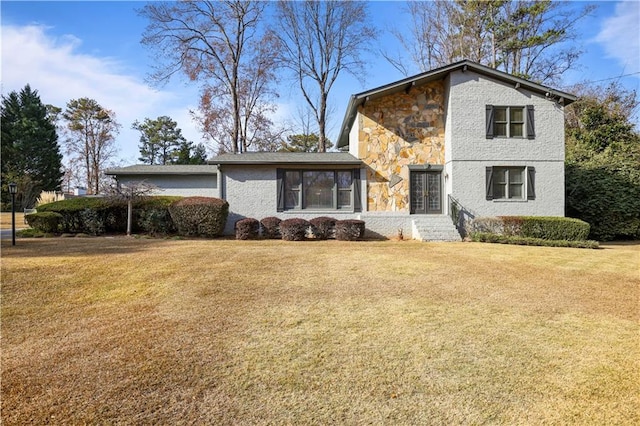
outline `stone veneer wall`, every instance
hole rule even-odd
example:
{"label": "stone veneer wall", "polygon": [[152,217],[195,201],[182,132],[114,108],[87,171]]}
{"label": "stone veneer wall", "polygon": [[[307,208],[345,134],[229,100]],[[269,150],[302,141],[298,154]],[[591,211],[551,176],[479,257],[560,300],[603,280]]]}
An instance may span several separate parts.
{"label": "stone veneer wall", "polygon": [[368,211],[382,211],[409,212],[409,165],[437,164],[444,165],[445,129],[444,122],[445,104],[444,81],[435,81],[419,87],[414,87],[407,93],[401,93],[370,101],[360,108],[358,118],[358,156],[367,166],[367,201]]}

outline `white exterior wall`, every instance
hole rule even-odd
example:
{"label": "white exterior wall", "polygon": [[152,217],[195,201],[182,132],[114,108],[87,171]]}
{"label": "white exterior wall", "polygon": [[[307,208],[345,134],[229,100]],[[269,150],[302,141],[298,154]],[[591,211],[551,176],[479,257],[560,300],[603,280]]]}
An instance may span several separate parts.
{"label": "white exterior wall", "polygon": [[132,182],[145,182],[158,188],[153,191],[153,195],[180,196],[186,197],[191,196],[219,197],[217,177],[214,173],[209,175],[118,175],[118,183],[125,185]]}
{"label": "white exterior wall", "polygon": [[359,132],[360,112],[356,112],[356,117],[351,127],[349,135],[349,152],[353,157],[359,158]]}
{"label": "white exterior wall", "polygon": [[[445,142],[446,168],[450,182],[448,190],[463,206],[479,216],[512,215],[564,216],[564,116],[563,107],[540,95],[489,79],[473,72],[456,71],[450,74]],[[535,184],[536,199],[516,201],[508,200],[486,200],[485,168],[491,166],[534,166],[536,171]],[[524,138],[486,138],[486,124],[485,109],[487,104],[499,106],[518,106],[533,105],[536,137],[531,140]]]}
{"label": "white exterior wall", "polygon": [[224,234],[234,234],[234,225],[236,221],[245,218],[254,218],[259,220],[265,217],[277,215],[277,191],[276,168],[256,165],[247,167],[221,167],[220,171],[222,175],[222,196],[229,204],[229,214]]}
{"label": "white exterior wall", "polygon": [[233,235],[235,222],[244,218],[253,218],[259,220],[272,216],[283,219],[294,218],[310,219],[321,216],[327,216],[339,219],[355,219],[359,218],[359,213],[347,212],[342,212],[334,210],[292,210],[281,212],[277,212],[277,185],[276,166],[265,166],[252,165],[243,167],[235,166],[228,166],[223,168],[222,172],[223,198],[229,202],[229,214],[224,234]]}

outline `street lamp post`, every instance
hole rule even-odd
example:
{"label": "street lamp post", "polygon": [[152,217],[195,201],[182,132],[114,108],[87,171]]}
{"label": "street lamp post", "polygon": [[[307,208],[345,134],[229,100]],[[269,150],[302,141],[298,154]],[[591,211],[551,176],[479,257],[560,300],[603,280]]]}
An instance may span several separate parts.
{"label": "street lamp post", "polygon": [[8,184],[9,191],[11,195],[12,201],[12,246],[16,246],[16,241],[15,218],[15,196],[17,192],[17,184],[14,182],[12,182]]}

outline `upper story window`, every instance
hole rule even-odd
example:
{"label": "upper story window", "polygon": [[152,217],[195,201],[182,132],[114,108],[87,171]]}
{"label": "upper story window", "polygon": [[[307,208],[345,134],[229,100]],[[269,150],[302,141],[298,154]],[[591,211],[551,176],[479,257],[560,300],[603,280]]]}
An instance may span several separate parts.
{"label": "upper story window", "polygon": [[534,113],[534,109],[533,105],[521,106],[502,106],[486,105],[486,138],[526,138],[531,139],[535,138]]}
{"label": "upper story window", "polygon": [[298,170],[278,169],[278,211],[289,210],[343,210],[360,211],[361,206],[360,195],[360,169],[334,170]]}

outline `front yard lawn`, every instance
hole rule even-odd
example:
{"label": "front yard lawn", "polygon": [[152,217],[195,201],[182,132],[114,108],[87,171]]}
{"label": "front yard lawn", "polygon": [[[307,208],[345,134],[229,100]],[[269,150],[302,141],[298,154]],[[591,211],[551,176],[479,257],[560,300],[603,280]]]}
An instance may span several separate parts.
{"label": "front yard lawn", "polygon": [[2,242],[1,330],[2,334],[1,420],[3,424],[459,424],[640,424],[639,245],[605,245],[603,250],[510,246],[477,243],[236,241],[232,240],[154,240],[118,238],[19,240],[16,248]]}

